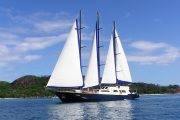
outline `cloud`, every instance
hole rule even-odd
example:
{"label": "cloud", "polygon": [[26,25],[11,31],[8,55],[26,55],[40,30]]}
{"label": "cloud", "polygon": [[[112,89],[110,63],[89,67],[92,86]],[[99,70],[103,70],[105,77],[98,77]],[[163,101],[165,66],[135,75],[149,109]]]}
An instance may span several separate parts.
{"label": "cloud", "polygon": [[142,64],[155,64],[166,65],[171,63],[177,59],[180,58],[180,49],[166,43],[161,42],[159,43],[147,41],[137,41],[133,42],[129,45],[135,50],[131,50],[135,52],[128,55],[128,60],[132,62],[136,62]]}
{"label": "cloud", "polygon": [[3,45],[4,44],[8,45],[12,45],[16,44],[19,38],[19,36],[10,32],[4,30],[0,28],[0,44]]}
{"label": "cloud", "polygon": [[5,26],[0,24],[0,66],[7,66],[7,68],[10,64],[19,63],[30,62],[41,59],[43,57],[39,52],[38,55],[36,51],[38,51],[43,50],[56,44],[60,42],[64,41],[67,36],[67,29],[69,29],[72,22],[68,20],[69,15],[64,12],[57,13],[39,12],[28,14],[17,11],[14,11],[10,9],[4,9],[0,8],[0,11],[3,11],[2,14],[3,17],[6,17],[8,23]]}
{"label": "cloud", "polygon": [[16,50],[19,51],[23,52],[27,51],[40,50],[45,49],[45,48],[53,46],[53,45],[58,43],[59,42],[64,41],[67,36],[67,34],[66,33],[56,36],[39,37],[29,37],[25,38],[23,42],[22,42],[16,46]]}
{"label": "cloud", "polygon": [[10,45],[1,41],[0,44],[0,58],[1,66],[4,66],[9,64],[7,63],[18,62],[23,62],[25,61],[30,62],[42,58],[41,55],[28,55],[30,51],[34,52],[38,50],[42,50],[52,46],[60,42],[64,41],[67,35],[66,33],[57,36],[39,37],[28,37],[23,40],[21,41],[23,42],[16,41],[16,44],[14,40],[14,44]]}
{"label": "cloud", "polygon": [[8,48],[4,45],[1,45],[0,43],[0,56],[1,56],[9,52]]}
{"label": "cloud", "polygon": [[[61,11],[63,12],[36,12],[29,14],[26,13],[22,11],[12,10],[13,9],[0,8],[0,12],[2,12],[2,16],[7,18],[7,22],[10,22],[11,28],[9,29],[8,27],[8,31],[10,31],[14,33],[32,35],[30,36],[34,35],[43,34],[43,35],[56,34],[63,31],[68,29],[71,26],[72,22],[71,20],[74,19],[68,13]],[[0,28],[5,30],[7,28]],[[12,29],[14,30],[11,30]]]}
{"label": "cloud", "polygon": [[126,12],[125,14],[125,18],[127,18],[131,16],[133,14],[130,12]]}
{"label": "cloud", "polygon": [[24,57],[24,60],[28,62],[29,62],[40,59],[42,56],[40,55],[28,55]]}
{"label": "cloud", "polygon": [[131,43],[130,46],[137,49],[142,50],[147,52],[148,51],[152,51],[162,48],[169,46],[168,45],[164,43],[155,43],[148,41],[138,41]]}
{"label": "cloud", "polygon": [[72,24],[72,22],[68,20],[56,20],[52,21],[45,21],[38,23],[36,23],[34,24],[35,28],[38,28],[36,29],[42,32],[53,32],[51,31],[55,32],[53,31],[63,30],[69,28]]}
{"label": "cloud", "polygon": [[[68,21],[71,20],[67,17],[68,15],[67,14],[62,12],[60,13],[45,13],[41,12],[23,15],[18,13],[19,14],[13,14],[13,11],[9,10],[7,10],[7,16],[10,21],[12,26],[2,27],[0,25],[0,66],[2,67],[7,66],[7,67],[12,64],[20,64],[28,62],[33,62],[33,61],[42,59],[44,57],[40,54],[43,52],[37,54],[37,51],[41,51],[57,44],[64,41],[67,37],[71,24],[72,26],[72,21]],[[92,34],[86,34],[85,31],[82,35],[83,39],[88,40],[92,40],[93,37]]]}

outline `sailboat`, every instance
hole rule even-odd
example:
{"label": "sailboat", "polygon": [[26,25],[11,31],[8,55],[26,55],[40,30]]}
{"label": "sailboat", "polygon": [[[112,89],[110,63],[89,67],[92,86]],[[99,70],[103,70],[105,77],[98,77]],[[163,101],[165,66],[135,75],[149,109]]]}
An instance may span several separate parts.
{"label": "sailboat", "polygon": [[88,102],[107,101],[111,101],[129,99],[135,99],[139,97],[138,93],[134,92],[131,92],[129,88],[129,84],[132,83],[132,80],[127,60],[116,28],[115,22],[113,22],[113,28],[108,50],[107,57],[105,62],[104,69],[103,73],[101,78],[100,47],[99,38],[99,34],[100,29],[99,24],[99,15],[97,12],[97,18],[92,47],[90,54],[89,65],[88,63],[87,71],[85,77],[82,73],[81,50],[82,52],[81,39],[81,29],[84,27],[81,27],[81,10],[79,18],[80,19],[76,19],[72,26],[71,30],[60,55],[50,78],[48,82],[46,87],[51,90],[55,92],[55,94],[59,97],[62,102]]}

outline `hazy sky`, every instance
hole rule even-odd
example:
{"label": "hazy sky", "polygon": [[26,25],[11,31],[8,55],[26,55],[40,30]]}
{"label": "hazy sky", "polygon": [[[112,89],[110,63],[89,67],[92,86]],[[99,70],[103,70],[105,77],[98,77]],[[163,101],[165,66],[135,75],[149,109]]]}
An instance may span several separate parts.
{"label": "hazy sky", "polygon": [[[115,20],[117,25],[117,29],[120,35],[125,52],[127,55],[132,76],[134,82],[140,82],[154,83],[163,85],[172,84],[180,84],[180,6],[180,0],[151,0],[147,1],[143,0],[27,0],[1,0],[0,3],[0,80],[11,81],[26,74],[39,75],[50,75],[57,60],[59,53],[60,53],[68,33],[73,22],[78,15],[79,9],[82,9],[83,13],[82,20],[84,28],[83,31],[83,44],[89,47],[83,48],[83,64],[87,66],[91,43],[93,36],[93,31],[95,27],[96,13],[97,9],[100,13],[100,24],[102,28],[100,35],[103,47],[101,50],[101,61],[103,64],[106,57],[106,54],[112,28],[112,21]],[[84,74],[86,70],[84,69]]]}

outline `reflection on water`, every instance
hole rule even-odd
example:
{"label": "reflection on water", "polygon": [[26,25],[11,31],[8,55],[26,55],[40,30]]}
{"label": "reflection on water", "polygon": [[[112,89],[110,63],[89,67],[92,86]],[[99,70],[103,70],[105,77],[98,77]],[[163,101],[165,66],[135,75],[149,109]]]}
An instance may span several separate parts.
{"label": "reflection on water", "polygon": [[64,104],[60,103],[59,99],[0,99],[0,120],[110,120],[108,119],[117,120],[172,120],[180,120],[180,113],[179,115],[180,107],[180,94],[175,95],[142,96],[137,100],[112,101],[110,102],[96,102],[82,103],[78,103]]}
{"label": "reflection on water", "polygon": [[126,100],[124,101],[117,101],[113,102],[115,101],[101,103],[102,107],[101,109],[103,110],[99,112],[103,112],[104,110],[104,118],[107,119],[117,119],[128,120],[132,118],[132,112],[131,114],[132,110],[131,112],[132,107],[131,105],[131,101]]}
{"label": "reflection on water", "polygon": [[98,102],[80,103],[62,104],[57,105],[53,106],[49,106],[48,111],[49,116],[50,120],[54,119],[59,120],[65,119],[68,120],[74,120],[87,119],[91,120],[100,119],[98,120],[105,119],[118,119],[127,120],[132,119],[131,106],[131,101],[125,100],[123,101],[118,101],[102,102]]}
{"label": "reflection on water", "polygon": [[77,120],[81,119],[84,113],[83,108],[81,104],[77,103],[78,104],[58,104],[53,106],[49,106],[48,111],[49,116],[52,116],[48,118],[50,118],[50,120],[65,120],[63,119],[70,120]]}

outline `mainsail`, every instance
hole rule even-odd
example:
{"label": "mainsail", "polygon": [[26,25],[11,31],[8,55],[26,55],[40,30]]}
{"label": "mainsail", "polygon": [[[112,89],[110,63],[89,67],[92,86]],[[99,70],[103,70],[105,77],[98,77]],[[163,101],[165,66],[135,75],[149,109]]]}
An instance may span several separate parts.
{"label": "mainsail", "polygon": [[106,60],[103,74],[101,83],[104,84],[115,84],[116,82],[115,63],[114,47],[113,40],[113,36],[111,36],[111,38],[110,42],[107,56]]}
{"label": "mainsail", "polygon": [[96,86],[99,84],[98,69],[97,50],[97,43],[96,30],[95,32],[93,41],[92,50],[90,55],[90,59],[88,67],[87,72],[84,83],[84,88]]}
{"label": "mainsail", "polygon": [[60,56],[59,57],[58,61],[55,67],[53,72],[47,85],[49,87],[76,87],[83,86],[83,81],[81,69],[80,62],[79,46],[77,30],[77,24],[78,23],[74,22],[70,33],[65,44]]}
{"label": "mainsail", "polygon": [[116,30],[115,31],[115,42],[116,52],[115,50],[116,56],[116,71],[117,79],[118,83],[127,82],[132,82],[131,76],[129,68],[127,61],[127,59],[124,52],[120,39]]}

